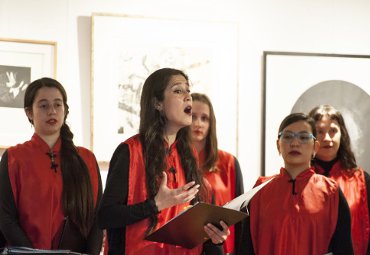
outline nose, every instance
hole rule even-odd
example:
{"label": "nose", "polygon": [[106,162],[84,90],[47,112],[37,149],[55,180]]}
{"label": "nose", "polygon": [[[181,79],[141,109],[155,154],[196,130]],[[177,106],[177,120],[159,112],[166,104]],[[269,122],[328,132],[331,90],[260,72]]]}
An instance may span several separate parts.
{"label": "nose", "polygon": [[187,91],[185,93],[185,101],[192,101],[191,92]]}
{"label": "nose", "polygon": [[55,114],[56,112],[56,107],[53,106],[55,105],[50,105],[48,111],[49,109],[48,113],[51,114]]}
{"label": "nose", "polygon": [[291,146],[295,146],[300,145],[300,142],[298,136],[294,136],[290,144]]}
{"label": "nose", "polygon": [[323,141],[330,141],[331,139],[330,134],[329,136],[329,132],[326,132],[323,137]]}
{"label": "nose", "polygon": [[199,118],[193,117],[193,121],[192,122],[195,127],[199,127],[201,124],[201,122]]}

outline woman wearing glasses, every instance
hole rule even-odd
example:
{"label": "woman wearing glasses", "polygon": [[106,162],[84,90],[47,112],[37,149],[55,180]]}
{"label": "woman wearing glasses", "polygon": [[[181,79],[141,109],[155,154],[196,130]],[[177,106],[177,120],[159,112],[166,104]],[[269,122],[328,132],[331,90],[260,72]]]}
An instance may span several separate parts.
{"label": "woman wearing glasses", "polygon": [[370,253],[369,244],[369,233],[370,229],[369,214],[370,176],[359,167],[358,168],[354,154],[351,149],[350,138],[343,118],[340,112],[330,105],[321,105],[312,109],[309,115],[316,121],[317,138],[320,143],[320,148],[315,157],[315,164],[316,172],[328,176],[336,181],[342,190],[350,208],[351,216],[351,226],[354,251],[356,255],[365,255]]}
{"label": "woman wearing glasses", "polygon": [[303,113],[294,113],[287,116],[282,122],[279,129],[277,141],[277,148],[284,161],[284,167],[280,168],[280,173],[270,178],[262,177],[256,182],[259,184],[269,179],[274,178],[254,196],[250,202],[249,207],[250,216],[246,222],[245,231],[242,242],[243,246],[239,254],[279,255],[294,254],[306,255],[319,254],[353,254],[350,231],[350,217],[347,203],[337,184],[332,180],[322,175],[316,174],[311,165],[311,160],[319,149],[319,145],[315,137],[316,133],[314,120]]}

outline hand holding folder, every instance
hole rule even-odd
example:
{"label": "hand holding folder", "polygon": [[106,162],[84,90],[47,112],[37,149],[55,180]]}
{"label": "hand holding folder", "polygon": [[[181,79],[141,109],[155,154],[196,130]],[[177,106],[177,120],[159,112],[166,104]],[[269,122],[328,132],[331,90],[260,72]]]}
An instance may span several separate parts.
{"label": "hand holding folder", "polygon": [[264,183],[242,195],[232,200],[223,206],[218,206],[201,202],[196,204],[178,215],[169,221],[161,227],[146,237],[146,240],[182,246],[189,249],[196,247],[205,241],[209,239],[203,228],[208,223],[218,226],[220,221],[224,221],[229,226],[233,225],[247,217],[249,215],[240,211],[241,208],[247,205],[252,197],[265,185],[270,181]]}

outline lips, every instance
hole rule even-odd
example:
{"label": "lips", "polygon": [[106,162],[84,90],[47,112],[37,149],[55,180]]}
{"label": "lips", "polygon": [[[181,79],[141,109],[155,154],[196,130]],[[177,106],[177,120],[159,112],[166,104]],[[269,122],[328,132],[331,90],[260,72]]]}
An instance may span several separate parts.
{"label": "lips", "polygon": [[194,130],[193,133],[198,136],[203,134],[203,132],[199,130]]}
{"label": "lips", "polygon": [[297,151],[293,150],[295,151],[291,151],[290,150],[289,155],[298,156],[296,155],[300,155],[302,154],[298,151]]}
{"label": "lips", "polygon": [[55,119],[51,119],[47,121],[48,124],[53,125],[57,123],[57,120]]}

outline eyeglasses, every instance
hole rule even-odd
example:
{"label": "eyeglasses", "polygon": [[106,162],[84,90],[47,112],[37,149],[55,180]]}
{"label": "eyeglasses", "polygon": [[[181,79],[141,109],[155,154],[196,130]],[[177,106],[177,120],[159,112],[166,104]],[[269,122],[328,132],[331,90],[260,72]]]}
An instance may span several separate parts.
{"label": "eyeglasses", "polygon": [[305,144],[309,142],[312,139],[316,139],[313,135],[313,134],[306,132],[298,132],[284,131],[286,132],[281,132],[278,134],[278,138],[282,140],[282,141],[286,143],[291,143],[294,139],[296,137],[301,144]]}

